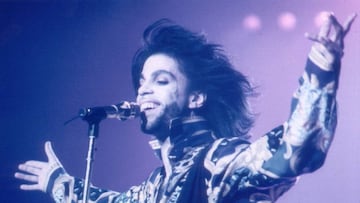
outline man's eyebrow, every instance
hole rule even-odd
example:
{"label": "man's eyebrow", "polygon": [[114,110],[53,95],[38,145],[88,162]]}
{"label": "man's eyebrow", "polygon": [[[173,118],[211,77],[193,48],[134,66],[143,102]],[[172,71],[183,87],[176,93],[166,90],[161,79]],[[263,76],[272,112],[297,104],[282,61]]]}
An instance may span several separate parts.
{"label": "man's eyebrow", "polygon": [[[175,75],[173,73],[166,70],[158,70],[156,71],[151,74],[152,79],[153,78],[155,78],[162,74],[166,74],[170,76],[174,79],[176,79]],[[144,75],[142,73],[140,76],[140,79],[145,79]]]}
{"label": "man's eyebrow", "polygon": [[156,71],[152,74],[154,78],[155,77],[156,77],[162,74],[165,74],[171,76],[174,80],[176,78],[174,74],[171,72],[164,70],[158,70]]}

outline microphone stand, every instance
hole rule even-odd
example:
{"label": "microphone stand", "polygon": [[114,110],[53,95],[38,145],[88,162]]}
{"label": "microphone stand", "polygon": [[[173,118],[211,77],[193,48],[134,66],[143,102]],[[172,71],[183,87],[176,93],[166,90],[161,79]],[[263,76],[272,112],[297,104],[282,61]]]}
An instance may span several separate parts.
{"label": "microphone stand", "polygon": [[[86,161],[86,171],[84,183],[83,194],[83,198],[82,203],[87,203],[88,202],[90,186],[90,181],[92,170],[92,166],[94,159],[95,144],[95,140],[99,134],[99,123],[105,118],[109,117],[109,113],[112,117],[110,118],[119,118],[120,120],[124,120],[138,116],[140,111],[139,106],[134,103],[126,102],[122,102],[119,107],[114,105],[110,107],[99,107],[80,109],[78,118],[79,117],[88,122],[89,127],[88,134],[89,140],[88,147],[88,151]],[[120,114],[118,108],[122,109],[121,110]],[[65,124],[73,120],[74,118],[69,121],[65,123]]]}
{"label": "microphone stand", "polygon": [[99,124],[102,119],[106,118],[106,112],[104,111],[99,110],[92,112],[84,112],[84,110],[80,110],[79,116],[83,118],[82,119],[88,122],[89,127],[88,130],[89,143],[88,144],[88,151],[86,159],[86,170],[84,184],[83,193],[83,197],[82,201],[83,203],[87,203],[89,198],[90,182],[93,166],[95,147],[95,139],[98,137],[99,133]]}
{"label": "microphone stand", "polygon": [[99,127],[99,123],[95,123],[93,124],[89,124],[89,131],[88,135],[89,137],[88,150],[86,160],[86,171],[84,183],[83,198],[83,202],[86,203],[89,197],[90,179],[91,179],[92,169],[94,159],[94,155],[95,147],[94,149],[95,143],[95,139],[97,138],[98,134]]}

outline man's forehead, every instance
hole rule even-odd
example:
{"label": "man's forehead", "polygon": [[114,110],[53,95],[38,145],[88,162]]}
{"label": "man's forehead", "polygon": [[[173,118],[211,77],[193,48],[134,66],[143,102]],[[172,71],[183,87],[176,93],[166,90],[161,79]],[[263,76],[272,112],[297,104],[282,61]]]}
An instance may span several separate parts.
{"label": "man's forehead", "polygon": [[164,73],[162,74],[167,74],[172,73],[170,74],[176,75],[180,74],[183,75],[180,70],[180,66],[176,59],[165,54],[154,54],[147,58],[147,59],[144,64],[141,74],[142,77],[151,75],[156,74],[158,75]]}

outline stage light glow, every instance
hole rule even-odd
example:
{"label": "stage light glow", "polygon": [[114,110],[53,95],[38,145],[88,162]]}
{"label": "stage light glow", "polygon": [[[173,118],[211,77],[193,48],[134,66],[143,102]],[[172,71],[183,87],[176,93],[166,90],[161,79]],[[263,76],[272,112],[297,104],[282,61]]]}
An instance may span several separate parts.
{"label": "stage light glow", "polygon": [[284,12],[280,14],[278,18],[278,26],[283,30],[288,31],[293,30],[296,26],[297,21],[296,17],[293,13],[289,12]]}
{"label": "stage light glow", "polygon": [[253,31],[257,31],[261,29],[262,25],[261,20],[257,15],[252,14],[247,16],[246,16],[243,21],[243,26],[246,30]]}

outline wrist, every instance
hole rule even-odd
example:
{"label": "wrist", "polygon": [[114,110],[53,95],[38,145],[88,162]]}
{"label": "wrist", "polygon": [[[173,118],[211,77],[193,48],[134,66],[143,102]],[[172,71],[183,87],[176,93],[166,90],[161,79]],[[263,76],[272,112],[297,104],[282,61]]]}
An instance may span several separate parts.
{"label": "wrist", "polygon": [[331,82],[336,81],[337,81],[338,75],[335,71],[326,71],[318,66],[314,61],[309,58],[306,63],[306,67],[305,70],[309,78],[313,78],[310,76],[314,75],[316,76],[317,82],[319,87],[321,88],[325,86]]}
{"label": "wrist", "polygon": [[49,174],[47,184],[45,186],[44,190],[45,192],[50,194],[52,192],[52,188],[53,188],[56,181],[59,177],[66,174],[66,173],[63,167],[59,166],[60,167],[57,167],[53,169],[52,170]]}
{"label": "wrist", "polygon": [[323,44],[317,43],[313,45],[308,56],[311,61],[317,66],[324,71],[332,71],[336,70],[337,62],[340,61],[341,58],[343,54],[341,50],[341,53],[330,52]]}

